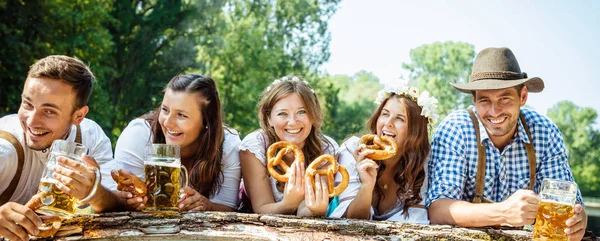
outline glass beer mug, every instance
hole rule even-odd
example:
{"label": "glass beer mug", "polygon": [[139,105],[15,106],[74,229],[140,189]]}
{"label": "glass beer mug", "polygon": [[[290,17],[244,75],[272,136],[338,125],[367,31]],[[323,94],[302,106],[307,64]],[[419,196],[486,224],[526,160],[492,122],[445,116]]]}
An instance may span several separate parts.
{"label": "glass beer mug", "polygon": [[56,187],[57,180],[52,177],[53,173],[53,168],[58,165],[57,159],[62,156],[66,157],[72,160],[77,161],[87,166],[87,164],[81,160],[81,154],[87,154],[88,150],[86,147],[81,144],[64,140],[55,140],[51,147],[49,157],[43,170],[43,171],[38,190],[39,193],[43,193],[42,197],[42,202],[44,206],[37,210],[38,213],[49,215],[53,215],[65,218],[73,216],[78,202],[77,198],[71,196],[63,192]]}
{"label": "glass beer mug", "polygon": [[145,182],[147,187],[147,192],[146,196],[148,199],[146,205],[142,211],[145,212],[161,214],[170,214],[178,212],[177,203],[179,199],[179,190],[188,185],[188,176],[187,169],[181,163],[179,145],[159,144],[152,144],[148,150],[148,156],[144,163]]}
{"label": "glass beer mug", "polygon": [[566,220],[570,218],[574,215],[574,207],[576,200],[578,188],[576,183],[572,182],[545,178],[543,181],[540,193],[540,201],[535,224],[533,232],[534,240],[569,240],[563,230],[566,228]]}

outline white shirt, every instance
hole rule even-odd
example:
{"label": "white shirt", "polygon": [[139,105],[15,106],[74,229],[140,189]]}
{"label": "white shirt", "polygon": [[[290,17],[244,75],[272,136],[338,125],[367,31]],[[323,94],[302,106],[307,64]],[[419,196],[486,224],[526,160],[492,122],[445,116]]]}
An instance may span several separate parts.
{"label": "white shirt", "polygon": [[[358,192],[361,184],[359,175],[356,169],[356,160],[352,153],[358,148],[359,137],[353,136],[343,143],[338,152],[338,163],[347,169],[350,178],[348,186],[338,197],[339,204],[329,217],[339,218],[343,216],[349,206],[354,199]],[[415,207],[410,207],[408,210],[408,219],[403,214],[403,205],[399,203],[383,214],[376,214],[372,206],[371,209],[371,219],[403,222],[412,223],[429,224],[429,221],[427,211],[424,207],[425,200],[428,188],[427,187],[428,183],[427,170],[425,170],[426,176],[420,191],[420,193],[422,200],[420,204],[423,208]],[[341,175],[338,173],[335,180],[336,184],[341,182]],[[428,167],[426,163],[424,167]]]}
{"label": "white shirt", "polygon": [[[151,129],[149,123],[143,119],[139,118],[130,122],[121,134],[116,144],[114,160],[102,166],[103,174],[103,185],[111,190],[116,191],[116,184],[110,174],[111,170],[123,169],[128,170],[143,180],[144,178],[144,162],[147,158],[147,148],[152,144]],[[222,158],[222,164],[223,176],[221,188],[217,193],[210,196],[209,201],[234,208],[237,204],[241,175],[241,167],[240,167],[238,146],[240,142],[239,135],[231,133],[225,129]]]}
{"label": "white shirt", "polygon": [[[262,134],[264,132],[257,130],[247,135],[243,140],[240,146],[240,151],[245,150],[249,151],[254,154],[256,158],[260,160],[262,164],[266,167],[266,151],[268,148],[268,141],[266,136]],[[324,154],[334,155],[338,148],[338,145],[336,141],[329,137],[324,135],[331,145],[327,145],[326,143],[322,143],[322,147]],[[277,180],[270,176],[269,178],[271,185],[275,201],[278,202],[283,199],[283,193],[278,191],[277,186]]]}
{"label": "white shirt", "polygon": [[[17,114],[12,114],[0,118],[0,129],[8,132],[14,135],[21,144],[24,150],[24,163],[22,173],[18,184],[10,200],[17,203],[24,204],[37,192],[41,176],[46,162],[49,156],[49,150],[39,151],[33,150],[28,147],[25,142],[24,132]],[[100,126],[92,120],[84,119],[80,125],[82,140],[82,144],[88,148],[89,154],[95,158],[96,162],[100,165],[109,161],[112,159],[112,148],[110,140],[105,134]],[[14,176],[18,165],[18,159],[16,151],[13,145],[5,139],[0,138],[0,194],[8,188],[9,184]],[[74,142],[76,137],[76,126],[72,125],[68,136],[66,140]]]}

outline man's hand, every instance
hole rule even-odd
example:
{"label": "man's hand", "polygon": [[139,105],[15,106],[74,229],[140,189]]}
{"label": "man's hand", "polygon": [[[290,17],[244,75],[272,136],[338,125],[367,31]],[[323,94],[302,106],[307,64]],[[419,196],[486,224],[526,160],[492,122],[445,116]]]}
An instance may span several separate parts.
{"label": "man's hand", "polygon": [[504,223],[514,226],[520,226],[533,224],[535,220],[538,208],[539,198],[533,191],[521,189],[516,192],[510,196],[507,200],[501,202],[502,208],[502,214],[504,219]]}
{"label": "man's hand", "polygon": [[65,193],[78,199],[82,199],[89,195],[96,181],[96,172],[99,171],[99,167],[95,160],[92,156],[82,155],[82,159],[87,165],[87,166],[80,162],[72,160],[62,156],[57,159],[57,162],[61,165],[56,165],[53,169],[53,178],[59,181],[56,186]]}
{"label": "man's hand", "polygon": [[9,240],[29,240],[28,232],[34,235],[39,233],[38,227],[42,225],[41,219],[30,209],[20,204],[12,202],[8,202],[0,207],[0,237],[3,237]]}
{"label": "man's hand", "polygon": [[584,235],[587,224],[587,216],[581,204],[575,204],[574,209],[575,215],[566,221],[567,228],[563,231],[568,235],[569,240],[574,241],[578,241],[582,239]]}

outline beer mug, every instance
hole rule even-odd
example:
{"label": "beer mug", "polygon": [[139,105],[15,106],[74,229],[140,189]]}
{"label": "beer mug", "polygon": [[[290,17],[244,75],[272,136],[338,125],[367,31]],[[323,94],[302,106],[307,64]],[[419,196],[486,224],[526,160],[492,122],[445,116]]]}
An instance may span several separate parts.
{"label": "beer mug", "polygon": [[566,220],[574,216],[574,207],[576,200],[578,189],[577,184],[573,182],[551,179],[547,178],[543,180],[540,195],[540,201],[535,224],[533,232],[534,240],[569,240],[563,230],[566,228]]}
{"label": "beer mug", "polygon": [[55,140],[51,147],[49,157],[43,170],[38,191],[40,193],[42,193],[42,203],[44,206],[37,210],[38,213],[49,215],[53,215],[65,218],[73,216],[78,202],[77,198],[71,196],[63,192],[56,187],[57,180],[53,178],[53,168],[58,165],[57,159],[62,156],[81,163],[87,166],[87,164],[81,160],[81,154],[87,154],[88,150],[86,147],[81,144],[64,140]]}
{"label": "beer mug", "polygon": [[145,182],[147,187],[147,203],[142,211],[145,212],[161,214],[170,214],[178,212],[177,203],[179,199],[179,190],[188,185],[188,176],[187,169],[181,165],[179,145],[161,144],[153,144],[148,149],[148,156],[144,163]]}

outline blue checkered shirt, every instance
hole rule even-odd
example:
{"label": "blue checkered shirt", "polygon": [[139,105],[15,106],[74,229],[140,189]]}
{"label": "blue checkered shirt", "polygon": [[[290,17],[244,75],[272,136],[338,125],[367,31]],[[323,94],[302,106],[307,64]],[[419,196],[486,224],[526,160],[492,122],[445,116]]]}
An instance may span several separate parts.
{"label": "blue checkered shirt", "polygon": [[[430,186],[426,201],[427,208],[433,202],[441,198],[458,200],[471,201],[474,195],[478,158],[477,154],[476,135],[474,127],[467,110],[453,112],[442,121],[433,136],[431,153],[428,166],[430,182]],[[519,118],[517,131],[512,141],[501,152],[494,146],[485,129],[481,123],[479,124],[481,141],[486,148],[486,165],[484,197],[495,202],[501,202],[518,190],[528,188],[530,184],[529,165],[525,144],[530,142]],[[521,108],[522,112],[533,139],[534,149],[537,159],[534,192],[538,194],[543,178],[550,178],[571,181],[575,181],[568,163],[568,151],[565,146],[562,135],[556,125],[548,118],[532,110]],[[583,203],[579,190],[577,198],[579,203]]]}

